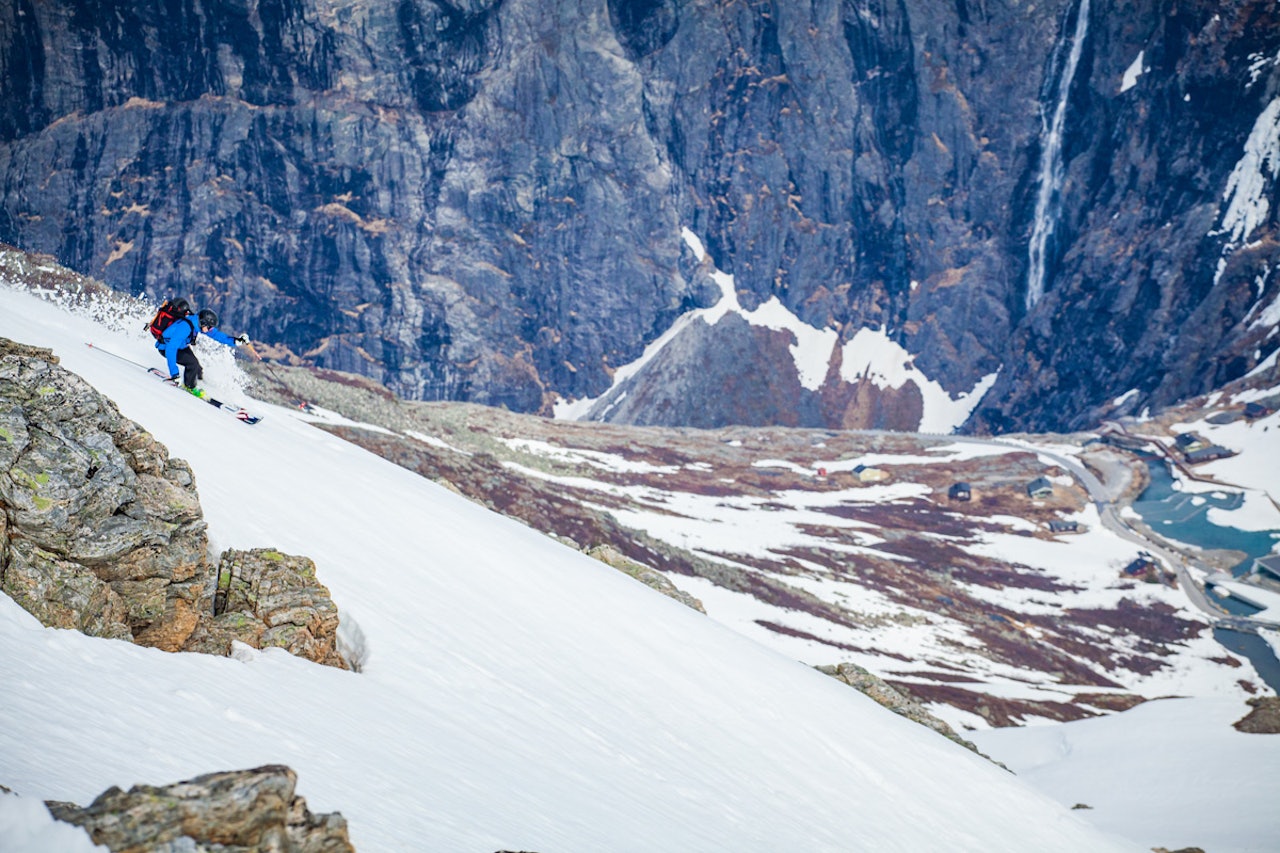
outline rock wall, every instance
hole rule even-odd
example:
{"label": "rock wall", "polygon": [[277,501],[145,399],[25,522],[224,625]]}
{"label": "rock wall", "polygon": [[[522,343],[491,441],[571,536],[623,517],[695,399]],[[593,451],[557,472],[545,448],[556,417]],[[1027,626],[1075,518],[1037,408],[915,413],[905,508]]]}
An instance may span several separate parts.
{"label": "rock wall", "polygon": [[[1269,0],[1145,0],[1121,9],[1085,0],[817,0],[717,3],[710,0],[435,0],[132,4],[10,0],[0,7],[0,237],[135,293],[185,293],[220,310],[231,325],[318,365],[368,374],[409,398],[467,400],[546,414],[555,400],[596,396],[682,313],[720,297],[680,235],[685,226],[702,240],[715,267],[731,275],[745,311],[770,302],[847,343],[861,328],[879,328],[953,398],[1000,371],[970,425],[977,429],[1067,429],[1203,391],[1248,370],[1277,346],[1264,311],[1280,291],[1274,142],[1280,127],[1280,14]],[[886,389],[834,369],[817,390],[794,381],[789,334],[717,327],[715,347],[688,341],[631,391],[654,405],[618,407],[605,416],[635,422],[911,426],[921,389]],[[1044,234],[1043,295],[1030,294],[1030,246]],[[745,379],[725,390],[729,371]]]}

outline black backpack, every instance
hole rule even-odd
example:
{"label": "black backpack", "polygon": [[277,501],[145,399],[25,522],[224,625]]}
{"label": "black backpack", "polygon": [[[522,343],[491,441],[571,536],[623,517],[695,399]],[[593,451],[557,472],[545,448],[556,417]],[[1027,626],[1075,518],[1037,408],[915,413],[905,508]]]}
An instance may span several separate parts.
{"label": "black backpack", "polygon": [[158,342],[163,341],[163,332],[176,321],[186,319],[190,316],[189,312],[175,306],[174,300],[166,300],[160,307],[151,321],[147,324],[146,328]]}

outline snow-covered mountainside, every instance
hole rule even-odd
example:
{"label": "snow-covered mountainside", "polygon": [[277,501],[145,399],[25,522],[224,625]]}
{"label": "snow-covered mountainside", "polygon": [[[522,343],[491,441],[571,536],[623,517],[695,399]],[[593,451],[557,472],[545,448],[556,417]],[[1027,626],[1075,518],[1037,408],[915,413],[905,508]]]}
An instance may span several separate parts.
{"label": "snow-covered mountainside", "polygon": [[[224,658],[163,652],[42,627],[8,598],[0,599],[0,780],[22,796],[85,802],[110,785],[165,783],[215,770],[283,762],[299,771],[298,791],[316,811],[342,811],[361,850],[1025,850],[1134,849],[1134,845],[1100,834],[1008,773],[800,663],[778,654],[545,537],[309,425],[286,409],[256,403],[267,419],[250,428],[156,382],[143,369],[87,348],[85,343],[144,360],[155,357],[135,324],[120,332],[23,294],[0,288],[0,336],[45,347],[192,465],[214,547],[269,545],[313,557],[340,610],[348,644],[360,648],[361,673],[316,666],[278,651]],[[229,351],[207,353],[210,386],[227,397],[239,397]]]}

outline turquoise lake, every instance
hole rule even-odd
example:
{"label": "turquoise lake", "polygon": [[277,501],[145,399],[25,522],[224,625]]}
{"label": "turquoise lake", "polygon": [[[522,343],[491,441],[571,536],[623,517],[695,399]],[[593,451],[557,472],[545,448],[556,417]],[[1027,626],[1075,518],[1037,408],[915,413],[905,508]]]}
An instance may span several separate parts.
{"label": "turquoise lake", "polygon": [[[1280,539],[1280,530],[1248,531],[1214,524],[1209,518],[1210,509],[1238,509],[1244,502],[1243,494],[1223,489],[1207,493],[1187,494],[1173,488],[1175,481],[1164,459],[1152,456],[1146,459],[1151,478],[1150,485],[1133,504],[1133,508],[1151,529],[1166,538],[1199,548],[1241,551],[1247,556],[1231,569],[1236,577],[1247,573],[1255,559],[1271,553]],[[1256,634],[1218,628],[1213,635],[1225,648],[1250,660],[1269,687],[1280,694],[1280,661],[1268,643]],[[1223,599],[1214,596],[1215,601],[1227,612],[1237,615],[1248,615],[1258,612],[1257,608],[1233,598]]]}

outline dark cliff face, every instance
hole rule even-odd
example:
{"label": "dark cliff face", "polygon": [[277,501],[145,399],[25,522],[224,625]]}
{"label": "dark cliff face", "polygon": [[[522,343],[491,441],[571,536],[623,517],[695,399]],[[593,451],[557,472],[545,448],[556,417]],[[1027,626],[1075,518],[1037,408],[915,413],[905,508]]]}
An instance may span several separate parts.
{"label": "dark cliff face", "polygon": [[[0,0],[0,240],[47,253],[124,291],[189,295],[222,311],[227,323],[321,365],[369,374],[408,397],[468,400],[545,413],[556,398],[595,397],[681,314],[720,298],[680,235],[688,227],[733,281],[743,312],[776,300],[811,327],[836,330],[841,344],[874,327],[912,354],[915,368],[955,397],[1000,371],[969,426],[979,429],[1079,427],[1107,414],[1126,391],[1128,411],[1172,401],[1248,370],[1277,345],[1257,309],[1276,300],[1276,165],[1265,157],[1231,192],[1233,170],[1275,130],[1265,113],[1280,94],[1280,20],[1272,2],[1144,2],[1121,9],[1089,2],[676,2],[672,0],[471,0],[172,2],[158,6]],[[631,379],[631,402],[605,416],[660,423],[914,424],[922,393],[840,376],[840,348],[822,388],[804,387],[791,375],[790,334],[731,322],[681,341]],[[1040,293],[1028,301],[1032,243],[1043,243]],[[1042,192],[1040,174],[1058,169],[1057,192]],[[1253,215],[1227,223],[1237,196]],[[1062,103],[1059,142],[1048,133]]]}

